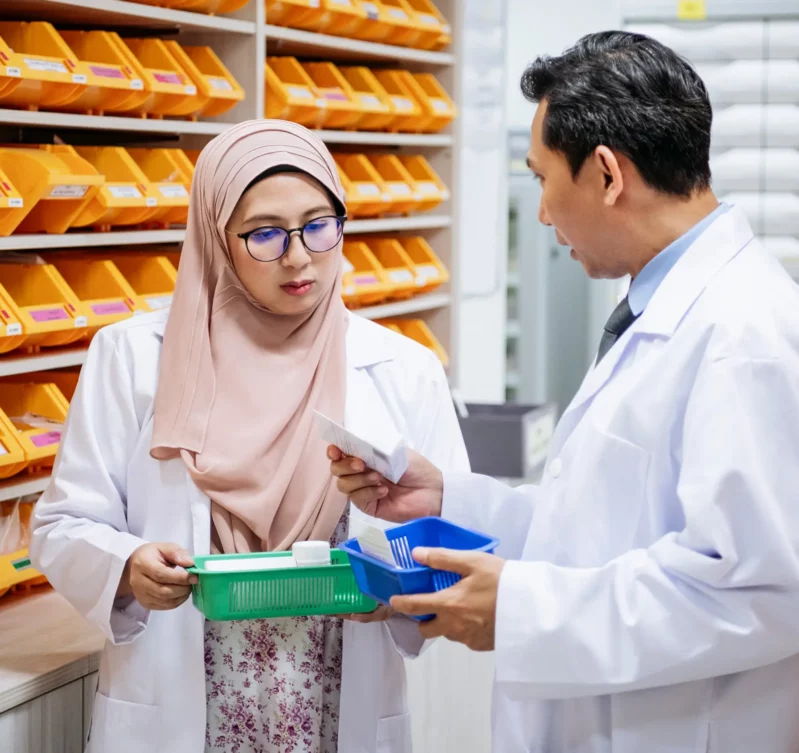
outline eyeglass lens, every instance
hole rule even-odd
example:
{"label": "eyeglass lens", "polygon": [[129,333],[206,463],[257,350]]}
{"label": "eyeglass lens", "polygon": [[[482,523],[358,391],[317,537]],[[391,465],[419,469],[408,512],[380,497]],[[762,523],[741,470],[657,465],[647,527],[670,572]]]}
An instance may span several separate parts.
{"label": "eyeglass lens", "polygon": [[[333,249],[341,239],[342,231],[342,222],[336,217],[322,217],[310,221],[303,226],[301,233],[302,242],[309,251],[317,253],[322,253]],[[262,261],[272,261],[281,257],[287,250],[290,240],[289,234],[285,229],[277,227],[268,227],[257,230],[247,237],[247,247],[250,254],[256,259]]]}

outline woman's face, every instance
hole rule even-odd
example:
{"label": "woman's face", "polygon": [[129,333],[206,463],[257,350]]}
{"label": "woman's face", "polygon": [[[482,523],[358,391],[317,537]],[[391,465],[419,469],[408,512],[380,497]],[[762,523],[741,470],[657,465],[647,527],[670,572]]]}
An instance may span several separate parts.
{"label": "woman's face", "polygon": [[[279,173],[256,183],[240,199],[229,221],[227,238],[230,255],[239,279],[253,298],[271,312],[284,315],[302,314],[314,309],[330,287],[338,271],[341,241],[327,252],[311,252],[304,245],[300,233],[292,233],[286,253],[274,261],[258,261],[253,254],[261,258],[274,256],[282,234],[269,228],[289,230],[303,227],[312,220],[334,216],[336,212],[326,191],[313,179],[303,173]],[[326,247],[325,239],[332,238],[331,243],[335,243],[337,228],[333,220],[309,225],[307,236],[319,247]],[[236,235],[258,230],[249,237],[249,250],[244,240]]]}

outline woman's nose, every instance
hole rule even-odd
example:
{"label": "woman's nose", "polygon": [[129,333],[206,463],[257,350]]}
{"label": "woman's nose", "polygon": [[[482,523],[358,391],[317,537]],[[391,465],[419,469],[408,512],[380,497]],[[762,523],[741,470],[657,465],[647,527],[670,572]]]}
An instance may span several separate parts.
{"label": "woman's nose", "polygon": [[286,252],[283,257],[283,262],[285,266],[296,268],[301,268],[308,265],[311,261],[311,257],[304,245],[299,233],[293,233],[289,239],[289,245]]}

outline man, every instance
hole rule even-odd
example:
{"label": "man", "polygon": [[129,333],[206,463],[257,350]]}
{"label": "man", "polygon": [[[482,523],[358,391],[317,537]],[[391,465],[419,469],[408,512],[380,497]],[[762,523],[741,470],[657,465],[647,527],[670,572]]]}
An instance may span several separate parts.
{"label": "man", "polygon": [[515,490],[479,475],[445,475],[414,453],[407,473],[395,486],[331,447],[332,468],[341,489],[367,512],[395,522],[433,513],[499,537],[498,556],[430,550],[414,554],[420,562],[464,575],[458,585],[437,594],[395,599],[394,608],[409,614],[436,613],[421,629],[426,637],[445,636],[477,650],[496,650],[494,734],[497,753],[667,753],[701,751],[789,753],[799,748],[799,289],[761,246],[740,209],[719,204],[710,189],[709,159],[711,111],[705,86],[690,65],[665,46],[638,34],[608,32],[586,36],[561,57],[537,59],[523,75],[522,90],[537,106],[528,161],[543,190],[540,215],[593,278],[633,277],[629,293],[610,317],[593,366],[557,428],[542,484]]}

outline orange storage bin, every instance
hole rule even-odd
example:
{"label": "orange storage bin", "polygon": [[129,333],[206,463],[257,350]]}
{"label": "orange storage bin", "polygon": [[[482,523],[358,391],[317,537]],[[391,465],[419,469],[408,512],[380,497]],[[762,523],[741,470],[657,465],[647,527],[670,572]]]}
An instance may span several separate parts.
{"label": "orange storage bin", "polygon": [[388,279],[392,286],[392,290],[389,297],[393,299],[404,299],[412,297],[417,291],[417,279],[414,265],[399,241],[395,239],[383,238],[373,238],[368,241],[369,247],[372,252],[385,271]]}
{"label": "orange storage bin", "polygon": [[23,196],[14,186],[10,178],[0,168],[0,237],[10,236],[25,216],[25,209]]}
{"label": "orange storage bin", "polygon": [[129,226],[137,225],[152,219],[158,214],[161,203],[155,189],[145,175],[125,149],[121,147],[79,147],[75,150],[105,178],[105,182],[72,224],[77,227],[93,226],[98,227]]}
{"label": "orange storage bin", "polygon": [[88,203],[92,201],[105,180],[92,165],[78,155],[72,147],[59,145],[42,148],[0,148],[0,169],[4,171],[23,198],[23,205],[14,219],[17,233],[65,233],[72,225]]}
{"label": "orange storage bin", "polygon": [[303,28],[334,35],[352,38],[363,26],[367,19],[367,13],[358,0],[321,0],[321,12],[316,20],[303,23]]}
{"label": "orange storage bin", "polygon": [[434,75],[430,74],[413,74],[407,73],[405,79],[408,85],[413,92],[415,98],[420,104],[424,113],[420,122],[417,126],[417,130],[427,132],[438,132],[447,126],[456,116],[456,107]]}
{"label": "orange storage bin", "polygon": [[52,25],[46,22],[1,21],[0,26],[0,63],[5,64],[5,83],[0,89],[0,106],[50,109],[74,102],[85,90],[88,78],[87,71]]}
{"label": "orange storage bin", "polygon": [[10,352],[22,346],[26,339],[23,333],[22,318],[20,313],[13,301],[4,287],[0,284],[0,354]]}
{"label": "orange storage bin", "polygon": [[392,320],[387,320],[376,320],[376,323],[398,334],[403,334],[399,326]]}
{"label": "orange storage bin", "polygon": [[411,5],[405,0],[380,0],[387,11],[386,18],[392,29],[385,41],[390,44],[405,46],[415,46],[421,41],[424,35],[423,27]]}
{"label": "orange storage bin", "polygon": [[0,408],[16,429],[17,438],[23,449],[28,467],[34,470],[52,467],[61,437],[68,410],[68,402],[55,384],[23,383],[2,382],[0,386]]}
{"label": "orange storage bin", "polygon": [[387,7],[379,0],[356,0],[366,15],[364,21],[352,32],[356,38],[368,41],[381,42],[386,42],[388,38],[396,29],[389,16]]}
{"label": "orange storage bin", "polygon": [[412,79],[411,74],[406,71],[396,70],[374,70],[376,77],[387,93],[390,99],[395,113],[395,117],[387,128],[391,131],[418,131],[426,117],[421,105],[415,95],[415,88],[407,79]]}
{"label": "orange storage bin", "polygon": [[447,20],[431,0],[407,0],[407,4],[416,12],[416,20],[422,32],[420,38],[414,46],[423,49],[443,49],[451,44],[451,28]]}
{"label": "orange storage bin", "polygon": [[266,24],[295,27],[318,14],[320,4],[319,0],[265,0],[266,10]]}
{"label": "orange storage bin", "polygon": [[172,300],[177,275],[174,265],[163,255],[131,252],[123,254],[116,254],[110,257],[135,294],[134,299],[138,310],[149,311],[154,311],[170,307]]}
{"label": "orange storage bin", "polygon": [[445,367],[449,364],[448,354],[427,324],[422,319],[398,319],[395,322],[403,334],[428,348],[435,353]]}
{"label": "orange storage bin", "polygon": [[345,304],[351,307],[355,307],[374,304],[386,300],[393,290],[393,286],[387,276],[385,271],[366,243],[361,241],[345,241],[343,248],[345,267],[342,284],[342,296]]}
{"label": "orange storage bin", "polygon": [[346,194],[348,211],[352,212],[353,216],[375,216],[387,212],[392,204],[392,197],[380,176],[364,154],[333,154],[334,158],[338,166]]}
{"label": "orange storage bin", "polygon": [[81,311],[81,303],[56,268],[49,264],[0,263],[0,283],[4,291],[4,304],[10,315],[21,324],[23,338],[16,346],[31,347],[56,347],[77,342],[88,334],[88,319]]}
{"label": "orange storage bin", "polygon": [[430,293],[449,281],[450,276],[446,267],[441,261],[427,241],[421,236],[415,237],[402,237],[398,239],[408,256],[414,264],[417,283],[417,290],[421,293]]}
{"label": "orange storage bin", "polygon": [[0,385],[4,382],[19,383],[51,383],[56,385],[68,404],[71,403],[78,384],[80,373],[80,367],[70,367],[72,368],[39,371],[26,374],[12,376],[3,378]]}
{"label": "orange storage bin", "polygon": [[354,126],[360,130],[379,130],[385,128],[394,120],[396,115],[393,109],[390,97],[372,72],[367,67],[360,66],[342,67],[338,69],[352,88],[354,98],[357,100],[360,116]]}
{"label": "orange storage bin", "polygon": [[[0,410],[0,479],[7,479],[23,471],[27,466],[24,450],[17,436],[17,430],[5,414]],[[4,588],[11,584],[2,584]]]}
{"label": "orange storage bin", "polygon": [[[145,3],[163,5],[174,9],[211,14],[220,14],[233,12],[245,6],[249,0],[144,0]],[[139,3],[143,0],[135,0]]]}
{"label": "orange storage bin", "polygon": [[245,98],[244,91],[213,50],[208,46],[183,47],[173,40],[166,43],[169,51],[188,75],[197,89],[199,99],[204,100],[204,104],[193,114],[204,117],[212,117],[220,115],[228,111]]}
{"label": "orange storage bin", "polygon": [[425,157],[418,155],[400,155],[399,158],[404,167],[413,178],[416,185],[416,191],[422,197],[416,211],[428,211],[435,208],[450,198],[450,193],[443,182]]}
{"label": "orange storage bin", "polygon": [[290,120],[309,127],[319,127],[325,119],[327,102],[319,93],[311,78],[296,58],[290,57],[268,57],[266,65],[266,117]]}
{"label": "orange storage bin", "polygon": [[416,209],[421,201],[421,195],[416,191],[415,182],[396,155],[385,154],[371,156],[370,161],[386,186],[389,193],[392,197],[392,202],[389,211],[396,213],[407,213]]}
{"label": "orange storage bin", "polygon": [[326,104],[322,127],[332,129],[346,129],[354,126],[361,119],[361,111],[359,105],[360,98],[356,98],[353,90],[346,79],[334,64],[329,62],[313,62],[301,64],[314,84],[319,96],[325,100]]}
{"label": "orange storage bin", "polygon": [[128,153],[152,185],[158,197],[159,210],[152,217],[153,221],[165,224],[186,224],[188,215],[189,196],[194,170],[194,166],[183,150],[174,148],[130,148]]}

